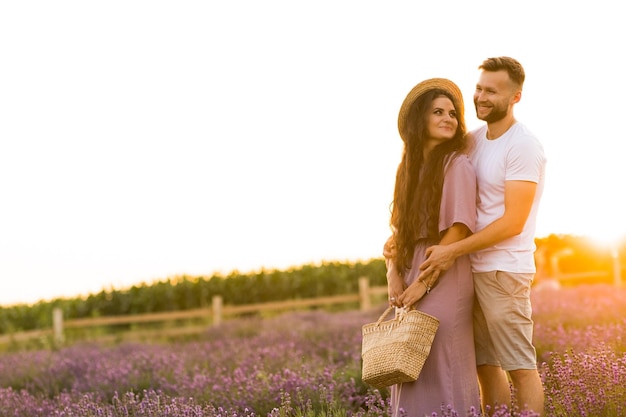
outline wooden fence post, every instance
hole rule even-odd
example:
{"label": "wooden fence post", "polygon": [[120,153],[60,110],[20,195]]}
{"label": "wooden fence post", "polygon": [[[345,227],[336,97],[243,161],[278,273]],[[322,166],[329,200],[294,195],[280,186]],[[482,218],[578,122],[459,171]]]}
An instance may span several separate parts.
{"label": "wooden fence post", "polygon": [[360,277],[358,282],[359,284],[360,306],[360,309],[363,311],[367,310],[371,308],[371,300],[369,292],[369,277]]}
{"label": "wooden fence post", "polygon": [[212,297],[213,320],[213,325],[216,326],[220,325],[222,321],[222,314],[223,300],[222,296],[218,295],[216,295]]}
{"label": "wooden fence post", "polygon": [[59,345],[64,342],[63,325],[63,311],[57,307],[53,309],[53,334],[54,342]]}

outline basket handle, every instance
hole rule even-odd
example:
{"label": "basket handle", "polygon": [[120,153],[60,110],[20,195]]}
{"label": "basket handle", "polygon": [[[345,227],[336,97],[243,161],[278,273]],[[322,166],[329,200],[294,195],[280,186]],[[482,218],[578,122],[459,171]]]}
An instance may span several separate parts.
{"label": "basket handle", "polygon": [[376,326],[379,326],[380,324],[384,319],[391,311],[394,307],[393,305],[389,305],[379,318],[376,323]]}
{"label": "basket handle", "polygon": [[[395,306],[391,305],[390,304],[384,312],[383,312],[379,318],[376,323],[376,326],[379,326],[385,318],[392,310]],[[411,310],[411,308],[401,307],[403,308],[397,308],[400,310],[400,314],[396,316],[398,317],[401,322],[404,317],[405,314]]]}

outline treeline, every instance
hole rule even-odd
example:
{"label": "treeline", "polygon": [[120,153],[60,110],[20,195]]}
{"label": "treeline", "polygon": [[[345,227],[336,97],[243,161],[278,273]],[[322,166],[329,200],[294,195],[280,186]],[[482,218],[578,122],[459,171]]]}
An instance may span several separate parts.
{"label": "treeline", "polygon": [[210,277],[193,277],[185,276],[168,279],[150,284],[143,284],[124,289],[104,290],[85,298],[59,299],[44,301],[31,305],[18,305],[7,307],[0,307],[0,334],[4,334],[29,330],[52,328],[52,310],[57,307],[61,309],[65,319],[72,319],[188,310],[209,307],[213,295],[221,295],[225,304],[238,305],[301,298],[312,298],[342,294],[352,294],[358,292],[358,278],[365,276],[369,278],[371,285],[386,285],[386,273],[385,264],[382,259],[373,259],[367,262],[348,263],[330,262],[317,265],[307,265],[287,270],[267,270],[246,274],[233,272],[226,276],[217,274]]}
{"label": "treeline", "polygon": [[[312,298],[358,292],[358,277],[368,277],[372,286],[386,285],[386,271],[383,259],[373,259],[367,262],[347,263],[333,262],[297,267],[286,270],[266,270],[245,274],[233,272],[226,276],[217,274],[210,277],[193,277],[185,276],[167,279],[150,284],[143,284],[124,289],[105,290],[87,297],[44,301],[31,305],[18,305],[0,308],[0,334],[30,330],[52,328],[52,310],[56,307],[61,308],[65,319],[71,319],[177,311],[209,307],[213,295],[221,295],[226,305],[238,305],[301,298]],[[538,267],[538,278],[554,276],[552,257],[558,257],[558,273],[569,273],[595,271],[611,271],[614,263],[610,250],[587,238],[567,235],[552,235],[537,240],[536,258]],[[618,249],[620,254],[626,253],[623,241]]]}

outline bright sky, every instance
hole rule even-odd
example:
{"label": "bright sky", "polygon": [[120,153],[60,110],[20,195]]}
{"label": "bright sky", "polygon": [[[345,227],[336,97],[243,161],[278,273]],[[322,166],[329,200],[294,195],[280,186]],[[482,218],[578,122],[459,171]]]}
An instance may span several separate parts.
{"label": "bright sky", "polygon": [[547,183],[540,212],[538,236],[561,233],[613,236],[626,232],[624,217],[624,73],[626,28],[620,3],[611,0],[556,2],[444,1],[216,1],[61,0],[0,2],[0,304],[75,296],[185,274],[192,276],[288,267],[327,260],[365,260],[378,256],[389,232],[388,221],[395,172],[402,147],[397,131],[397,114],[404,97],[417,82],[429,77],[447,77],[459,84],[465,96],[468,128],[478,127],[471,99],[481,61],[490,56],[511,55],[525,66],[527,77],[522,101],[516,106],[516,116],[540,136],[549,159]]}

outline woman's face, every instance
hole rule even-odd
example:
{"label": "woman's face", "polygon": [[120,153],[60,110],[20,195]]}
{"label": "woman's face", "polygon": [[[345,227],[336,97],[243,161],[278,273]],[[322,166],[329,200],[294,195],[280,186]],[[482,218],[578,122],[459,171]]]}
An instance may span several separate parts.
{"label": "woman's face", "polygon": [[434,98],[429,112],[426,116],[427,131],[429,140],[431,142],[431,146],[435,146],[440,143],[444,142],[453,138],[456,133],[458,126],[458,121],[455,108],[452,101],[448,97],[442,96]]}

